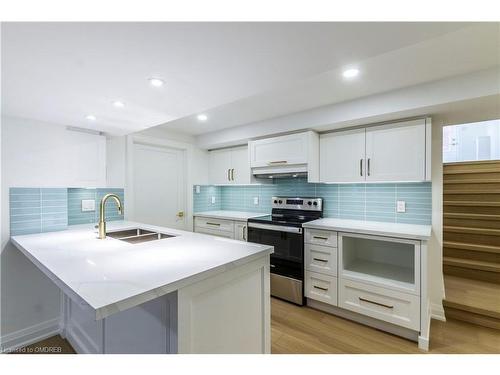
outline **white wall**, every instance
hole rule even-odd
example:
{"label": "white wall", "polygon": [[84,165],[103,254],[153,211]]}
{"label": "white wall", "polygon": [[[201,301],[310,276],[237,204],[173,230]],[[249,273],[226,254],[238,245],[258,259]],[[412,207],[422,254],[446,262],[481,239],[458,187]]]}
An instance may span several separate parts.
{"label": "white wall", "polygon": [[9,187],[51,187],[106,186],[106,142],[105,137],[91,134],[69,131],[63,126],[16,118],[2,117],[1,151],[2,173],[1,218],[2,222],[0,259],[1,265],[1,323],[2,341],[14,339],[18,336],[38,327],[55,324],[59,316],[59,290],[28,260],[9,242]]}

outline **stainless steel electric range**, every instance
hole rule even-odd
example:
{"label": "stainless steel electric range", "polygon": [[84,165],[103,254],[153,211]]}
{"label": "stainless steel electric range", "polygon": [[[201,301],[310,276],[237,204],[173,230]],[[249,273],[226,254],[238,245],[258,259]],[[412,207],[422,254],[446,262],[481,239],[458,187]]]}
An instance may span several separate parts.
{"label": "stainless steel electric range", "polygon": [[302,224],[322,217],[323,207],[321,198],[279,197],[272,197],[272,215],[248,219],[248,241],[263,244],[274,246],[274,252],[271,256],[271,295],[300,305],[304,305],[304,240]]}

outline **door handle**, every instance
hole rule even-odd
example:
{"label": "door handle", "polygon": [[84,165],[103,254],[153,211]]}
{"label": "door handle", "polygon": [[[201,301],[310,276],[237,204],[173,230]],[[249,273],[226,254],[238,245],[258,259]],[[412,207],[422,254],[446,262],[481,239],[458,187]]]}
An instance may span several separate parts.
{"label": "door handle", "polygon": [[176,216],[180,218],[184,217],[184,211],[181,211],[177,212]]}
{"label": "door handle", "polygon": [[326,263],[329,261],[324,259],[318,258],[313,258],[313,260],[322,262]]}
{"label": "door handle", "polygon": [[360,159],[360,176],[363,176],[363,159]]}
{"label": "door handle", "polygon": [[234,181],[234,169],[235,168],[231,169],[231,180]]}
{"label": "door handle", "polygon": [[227,169],[227,180],[230,181],[230,169]]}
{"label": "door handle", "polygon": [[242,229],[242,237],[244,241],[247,241],[246,234],[246,226],[243,226]]}
{"label": "door handle", "polygon": [[368,158],[367,161],[367,175],[370,176],[370,158]]}
{"label": "door handle", "polygon": [[314,285],[312,286],[316,289],[317,289],[325,291],[328,291],[328,288],[321,287]]}
{"label": "door handle", "polygon": [[389,305],[378,302],[377,302],[367,299],[360,297],[358,297],[359,300],[365,302],[369,303],[383,307],[390,309],[393,309],[394,307],[393,305]]}

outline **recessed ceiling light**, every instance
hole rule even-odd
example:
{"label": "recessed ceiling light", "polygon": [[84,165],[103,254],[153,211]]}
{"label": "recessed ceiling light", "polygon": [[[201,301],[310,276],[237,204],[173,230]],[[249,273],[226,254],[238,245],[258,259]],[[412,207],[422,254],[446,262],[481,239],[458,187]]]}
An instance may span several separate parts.
{"label": "recessed ceiling light", "polygon": [[359,75],[359,70],[355,68],[351,68],[346,70],[342,73],[344,78],[353,78]]}
{"label": "recessed ceiling light", "polygon": [[114,101],[113,104],[113,106],[117,108],[122,108],[126,105],[122,102],[117,100],[118,101]]}
{"label": "recessed ceiling light", "polygon": [[97,117],[96,119],[96,116],[90,114],[86,116],[86,119],[89,121],[96,121]]}
{"label": "recessed ceiling light", "polygon": [[164,82],[164,81],[158,78],[150,78],[149,81],[151,85],[155,87],[159,87],[163,86]]}
{"label": "recessed ceiling light", "polygon": [[197,117],[198,120],[201,121],[205,121],[209,118],[208,117],[206,114],[199,114]]}

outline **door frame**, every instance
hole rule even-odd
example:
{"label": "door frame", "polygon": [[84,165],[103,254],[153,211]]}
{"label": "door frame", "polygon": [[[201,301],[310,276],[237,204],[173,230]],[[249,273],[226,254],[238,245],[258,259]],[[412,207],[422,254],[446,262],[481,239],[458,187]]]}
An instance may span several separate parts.
{"label": "door frame", "polygon": [[192,158],[193,149],[191,145],[185,143],[141,135],[128,135],[126,142],[126,176],[125,193],[126,199],[125,218],[128,220],[133,220],[135,210],[134,203],[135,199],[134,192],[134,151],[135,145],[142,145],[177,150],[182,151],[184,168],[183,174],[184,194],[183,202],[185,215],[184,225],[183,230],[192,230],[193,226],[193,220],[192,183],[193,179],[192,172],[192,167],[189,162]]}

